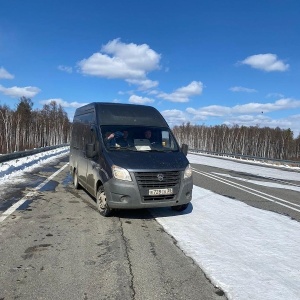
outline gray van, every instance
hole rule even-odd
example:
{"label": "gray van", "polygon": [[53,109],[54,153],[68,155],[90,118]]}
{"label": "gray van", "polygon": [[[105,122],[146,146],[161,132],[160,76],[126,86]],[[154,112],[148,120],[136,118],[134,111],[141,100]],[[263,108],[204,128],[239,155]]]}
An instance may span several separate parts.
{"label": "gray van", "polygon": [[191,168],[186,157],[188,146],[183,144],[180,148],[167,123],[160,113],[154,108],[150,106],[128,104],[106,103],[90,103],[77,109],[74,116],[70,147],[70,170],[75,188],[82,187],[95,197],[100,214],[104,216],[109,216],[113,209],[132,209],[170,206],[173,210],[182,211],[186,209],[192,198],[192,191],[193,185]]}

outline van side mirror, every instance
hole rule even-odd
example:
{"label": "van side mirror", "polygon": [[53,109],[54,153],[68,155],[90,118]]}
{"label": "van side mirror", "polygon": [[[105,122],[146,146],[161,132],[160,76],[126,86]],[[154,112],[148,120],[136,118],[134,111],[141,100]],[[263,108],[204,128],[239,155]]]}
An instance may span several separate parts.
{"label": "van side mirror", "polygon": [[187,156],[188,150],[188,145],[186,144],[182,144],[181,150],[185,156]]}
{"label": "van side mirror", "polygon": [[95,157],[97,153],[95,149],[95,144],[93,143],[89,144],[86,144],[86,156],[87,158],[91,158]]}

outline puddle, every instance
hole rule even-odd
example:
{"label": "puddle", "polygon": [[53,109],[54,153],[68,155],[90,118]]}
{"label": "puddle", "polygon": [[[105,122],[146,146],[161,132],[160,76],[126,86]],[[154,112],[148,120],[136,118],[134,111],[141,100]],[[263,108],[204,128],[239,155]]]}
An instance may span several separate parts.
{"label": "puddle", "polygon": [[69,172],[68,174],[64,180],[62,181],[62,185],[65,186],[70,185],[68,184],[72,183],[73,180],[71,175]]}
{"label": "puddle", "polygon": [[57,187],[59,183],[56,181],[53,180],[49,181],[46,185],[42,187],[39,191],[43,192],[46,191],[54,191],[56,187]]}
{"label": "puddle", "polygon": [[33,209],[29,208],[29,205],[34,201],[31,199],[29,200],[27,200],[21,205],[17,208],[17,212],[19,210],[31,210]]}
{"label": "puddle", "polygon": [[[22,194],[20,191],[17,196],[13,196],[7,200],[3,200],[0,204],[0,212],[4,212],[5,211],[9,208],[21,198],[22,198]],[[16,194],[17,193],[13,194],[16,195]]]}

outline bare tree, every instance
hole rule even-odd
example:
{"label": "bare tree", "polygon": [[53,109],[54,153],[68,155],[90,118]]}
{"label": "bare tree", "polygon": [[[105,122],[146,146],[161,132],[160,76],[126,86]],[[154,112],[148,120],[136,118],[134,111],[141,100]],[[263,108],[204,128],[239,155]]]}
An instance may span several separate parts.
{"label": "bare tree", "polygon": [[13,114],[12,110],[11,110],[6,106],[5,106],[0,109],[0,117],[2,120],[2,124],[3,140],[1,144],[5,143],[5,147],[6,149],[2,149],[3,152],[3,150],[7,153],[12,151],[11,147],[12,143],[12,123],[13,117],[12,119]]}
{"label": "bare tree", "polygon": [[198,149],[208,151],[223,153],[231,153],[261,157],[266,157],[276,159],[294,159],[299,160],[300,146],[300,134],[297,139],[293,139],[293,132],[289,129],[271,128],[267,127],[261,128],[258,126],[252,126],[248,127],[235,125],[231,127],[224,125],[209,126],[199,125],[192,125],[189,123],[173,127],[173,132],[180,144],[184,143],[188,144],[191,149]]}
{"label": "bare tree", "polygon": [[69,142],[70,136],[71,124],[64,109],[54,101],[49,104],[44,106],[41,110],[33,110],[33,104],[30,98],[21,97],[15,111],[6,106],[0,106],[0,153],[8,153],[14,151],[18,151],[40,147],[55,145]]}

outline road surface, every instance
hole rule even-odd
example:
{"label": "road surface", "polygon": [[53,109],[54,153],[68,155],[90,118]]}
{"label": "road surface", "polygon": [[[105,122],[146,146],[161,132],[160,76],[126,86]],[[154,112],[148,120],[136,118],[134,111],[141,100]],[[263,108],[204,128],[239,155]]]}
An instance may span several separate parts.
{"label": "road surface", "polygon": [[0,213],[5,211],[22,196],[25,201],[19,208],[0,223],[0,299],[98,299],[132,299],[136,300],[155,299],[226,299],[223,292],[214,286],[192,259],[186,256],[176,244],[175,240],[164,231],[147,210],[122,211],[116,212],[112,218],[101,217],[97,210],[93,199],[83,190],[74,190],[67,167],[62,170],[51,180],[41,187],[39,191],[26,198],[27,194],[32,192],[35,186],[42,183],[51,175],[68,162],[68,155],[55,164],[46,168],[40,168],[33,173],[26,175],[26,184],[7,185],[7,192],[0,201]]}

